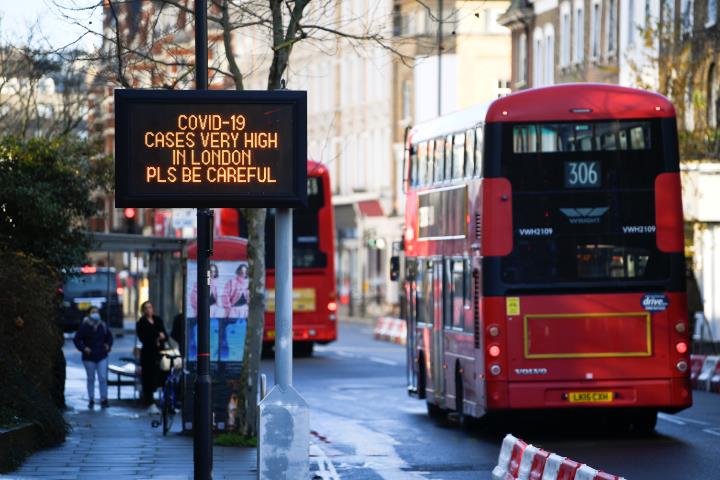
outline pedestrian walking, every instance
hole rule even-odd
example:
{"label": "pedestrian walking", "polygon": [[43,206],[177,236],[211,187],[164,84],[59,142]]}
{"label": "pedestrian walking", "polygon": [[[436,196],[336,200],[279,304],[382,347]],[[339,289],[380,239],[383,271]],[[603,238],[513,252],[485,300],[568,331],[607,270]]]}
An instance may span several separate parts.
{"label": "pedestrian walking", "polygon": [[142,315],[137,324],[136,329],[138,338],[142,344],[140,357],[140,361],[142,372],[142,386],[144,403],[148,406],[153,413],[160,412],[154,402],[154,394],[157,388],[161,386],[162,382],[162,373],[159,366],[161,356],[159,351],[163,350],[168,338],[163,321],[159,316],[155,315],[152,303],[146,300],[141,307]]}
{"label": "pedestrian walking", "polygon": [[105,408],[109,406],[107,393],[108,389],[107,383],[108,373],[108,354],[112,348],[113,340],[112,332],[102,319],[97,308],[92,307],[88,310],[88,314],[83,320],[74,337],[74,343],[76,347],[82,354],[82,361],[86,370],[87,378],[88,408],[94,408],[95,377],[97,376],[99,384],[101,408]]}

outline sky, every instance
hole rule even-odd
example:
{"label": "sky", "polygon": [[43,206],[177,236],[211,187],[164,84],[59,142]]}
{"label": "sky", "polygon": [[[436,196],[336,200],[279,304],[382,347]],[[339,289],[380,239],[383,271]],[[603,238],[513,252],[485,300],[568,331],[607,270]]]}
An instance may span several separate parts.
{"label": "sky", "polygon": [[[25,43],[31,26],[38,22],[40,32],[47,37],[53,48],[61,47],[77,40],[86,29],[72,24],[69,20],[62,18],[62,11],[57,5],[76,9],[101,4],[101,0],[0,0],[0,36],[4,42],[19,43]],[[82,10],[74,12],[65,10],[87,28],[99,28],[101,24],[101,9],[96,7],[93,11]],[[98,43],[96,36],[89,35],[81,40],[80,46],[86,48]],[[47,43],[42,43],[41,47],[47,47]]]}

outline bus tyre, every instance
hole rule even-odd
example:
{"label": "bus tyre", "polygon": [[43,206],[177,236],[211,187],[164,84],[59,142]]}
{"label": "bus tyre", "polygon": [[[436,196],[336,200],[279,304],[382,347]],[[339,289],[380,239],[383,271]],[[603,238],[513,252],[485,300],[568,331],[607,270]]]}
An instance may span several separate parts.
{"label": "bus tyre", "polygon": [[427,407],[427,411],[429,416],[434,419],[438,419],[443,418],[446,412],[441,408],[437,405],[428,401],[426,403]]}
{"label": "bus tyre", "polygon": [[294,356],[299,357],[311,357],[313,354],[314,346],[314,342],[297,342],[293,344]]}
{"label": "bus tyre", "polygon": [[653,432],[655,429],[657,421],[657,410],[642,410],[634,413],[631,417],[632,430],[637,433],[645,434]]}

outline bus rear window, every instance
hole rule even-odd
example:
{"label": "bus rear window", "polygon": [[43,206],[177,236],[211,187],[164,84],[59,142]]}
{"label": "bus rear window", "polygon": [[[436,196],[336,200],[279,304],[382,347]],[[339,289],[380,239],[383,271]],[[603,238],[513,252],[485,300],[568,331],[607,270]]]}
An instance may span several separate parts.
{"label": "bus rear window", "polygon": [[611,151],[624,150],[647,150],[651,148],[650,135],[650,124],[646,121],[616,121],[612,122],[574,123],[552,123],[516,125],[513,129],[513,153],[538,153]]}

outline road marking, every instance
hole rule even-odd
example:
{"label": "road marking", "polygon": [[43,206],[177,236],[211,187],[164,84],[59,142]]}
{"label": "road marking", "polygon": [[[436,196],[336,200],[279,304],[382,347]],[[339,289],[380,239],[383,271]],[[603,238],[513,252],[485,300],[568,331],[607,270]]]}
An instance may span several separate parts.
{"label": "road marking", "polygon": [[320,446],[314,443],[310,445],[310,456],[315,458],[317,463],[318,469],[317,471],[313,472],[314,478],[318,478],[322,480],[341,480],[332,462],[328,458]]}
{"label": "road marking", "polygon": [[717,428],[713,429],[703,429],[703,432],[716,436],[720,437],[720,428]]}
{"label": "road marking", "polygon": [[658,418],[666,421],[672,423],[679,425],[686,425],[686,422],[685,422],[674,417],[670,415],[659,413]]}
{"label": "road marking", "polygon": [[378,363],[391,366],[397,366],[400,364],[399,363],[389,360],[384,359],[379,357],[368,357],[369,360]]}
{"label": "road marking", "polygon": [[354,354],[353,354],[338,350],[334,351],[334,353],[342,357],[349,358],[355,358],[358,357]]}
{"label": "road marking", "polygon": [[711,423],[697,420],[691,419],[684,417],[674,417],[682,421],[694,424],[705,426],[711,425]]}

